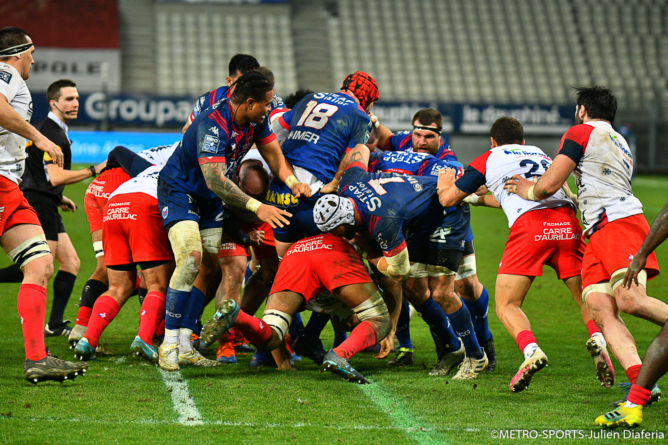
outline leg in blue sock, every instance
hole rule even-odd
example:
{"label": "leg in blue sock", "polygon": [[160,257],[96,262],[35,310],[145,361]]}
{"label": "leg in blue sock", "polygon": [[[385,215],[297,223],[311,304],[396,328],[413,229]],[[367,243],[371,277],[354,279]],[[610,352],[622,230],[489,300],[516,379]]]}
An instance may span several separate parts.
{"label": "leg in blue sock", "polygon": [[460,349],[459,339],[454,332],[446,315],[442,308],[430,297],[423,303],[415,307],[417,311],[421,314],[423,319],[430,327],[442,345],[447,348],[447,352],[452,352]]}
{"label": "leg in blue sock", "polygon": [[402,306],[397,325],[396,336],[399,341],[399,347],[412,349],[413,347],[411,340],[410,331],[410,313],[408,300],[403,299]]}
{"label": "leg in blue sock", "polygon": [[482,293],[478,299],[474,301],[470,301],[463,299],[461,300],[466,306],[470,314],[478,341],[483,343],[489,340],[492,336],[488,326],[488,317],[489,295],[487,289],[482,285]]}
{"label": "leg in blue sock", "polygon": [[462,304],[460,308],[453,313],[447,315],[455,331],[459,336],[464,344],[467,356],[478,359],[483,357],[483,353],[478,343],[470,314],[466,306]]}

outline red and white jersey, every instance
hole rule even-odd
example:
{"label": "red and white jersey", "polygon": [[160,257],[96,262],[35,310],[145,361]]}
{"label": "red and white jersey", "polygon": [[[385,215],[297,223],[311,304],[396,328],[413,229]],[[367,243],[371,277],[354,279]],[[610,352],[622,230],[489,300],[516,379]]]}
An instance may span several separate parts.
{"label": "red and white jersey", "polygon": [[534,146],[509,144],[494,148],[484,153],[469,164],[463,176],[456,181],[456,186],[461,190],[468,193],[474,193],[481,185],[486,185],[500,204],[508,219],[509,227],[512,227],[517,218],[523,214],[532,210],[569,206],[574,207],[572,202],[561,189],[549,198],[539,201],[532,201],[526,200],[515,194],[507,192],[504,188],[506,181],[516,175],[520,175],[530,180],[542,176],[551,164],[552,159],[539,148]]}
{"label": "red and white jersey", "polygon": [[[33,111],[32,98],[26,83],[17,70],[12,66],[8,64],[0,62],[0,94],[5,96],[10,106],[24,119],[29,122],[32,116]],[[1,127],[0,128],[0,175],[1,175],[18,184],[21,180],[25,165],[26,153],[25,147],[28,140]]]}
{"label": "red and white jersey", "polygon": [[160,172],[180,142],[167,146],[162,146],[153,148],[139,152],[138,155],[154,164],[149,167],[117,188],[110,196],[110,198],[117,195],[133,193],[144,193],[157,199],[157,187],[158,177]]}
{"label": "red and white jersey", "polygon": [[571,127],[562,138],[558,154],[567,156],[573,160],[577,165],[573,173],[578,189],[578,199],[582,222],[585,227],[585,236],[590,236],[608,222],[643,213],[642,204],[633,194],[631,183],[633,168],[632,154],[626,140],[612,128],[610,123],[603,121],[594,121]]}

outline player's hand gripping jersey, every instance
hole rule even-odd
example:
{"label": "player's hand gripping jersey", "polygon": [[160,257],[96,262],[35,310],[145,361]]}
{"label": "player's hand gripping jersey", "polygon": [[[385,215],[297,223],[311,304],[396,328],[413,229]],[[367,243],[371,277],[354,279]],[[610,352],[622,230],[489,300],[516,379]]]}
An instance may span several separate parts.
{"label": "player's hand gripping jersey", "polygon": [[474,193],[481,185],[486,185],[500,204],[508,219],[509,227],[523,214],[532,210],[569,206],[573,207],[572,201],[566,197],[564,191],[560,190],[548,199],[537,201],[527,201],[517,195],[504,190],[505,182],[515,175],[520,175],[527,179],[532,180],[543,175],[553,161],[539,148],[534,146],[509,144],[494,148],[486,152],[470,163],[463,176],[454,183],[461,190],[468,193]]}
{"label": "player's hand gripping jersey", "polygon": [[563,137],[558,153],[569,157],[578,165],[573,173],[578,189],[578,199],[582,222],[585,227],[585,235],[589,236],[609,222],[643,213],[641,202],[633,196],[631,181],[633,170],[633,160],[627,141],[606,122],[595,121],[571,127]]}
{"label": "player's hand gripping jersey", "polygon": [[[385,147],[379,147],[386,151],[397,152],[401,151],[406,152],[413,152],[414,150],[412,144],[412,131],[403,131],[395,133],[390,137],[387,140]],[[445,143],[441,140],[441,143],[435,157],[441,160],[448,161],[457,161],[457,155],[451,150],[449,145]]]}
{"label": "player's hand gripping jersey", "polygon": [[[25,82],[19,73],[13,66],[0,62],[0,93],[5,96],[10,106],[24,119],[29,122],[32,116],[33,111],[31,95]],[[24,171],[26,155],[26,139],[5,129],[0,126],[0,174],[17,184],[21,181],[21,177]]]}
{"label": "player's hand gripping jersey", "polygon": [[456,161],[443,161],[427,153],[405,152],[407,151],[393,152],[387,151],[382,154],[371,153],[368,171],[374,173],[378,172],[391,173],[419,176],[433,176],[437,178],[440,171],[446,168],[455,168],[457,172],[456,176],[463,174],[463,165]]}
{"label": "player's hand gripping jersey", "polygon": [[431,250],[442,250],[463,251],[465,238],[469,227],[469,220],[464,212],[458,207],[447,213],[439,203],[436,191],[437,178],[433,177],[402,176],[382,173],[367,173],[362,167],[352,166],[347,169],[342,178],[339,187],[339,195],[352,199],[370,235],[379,245],[386,256],[393,256],[407,247],[411,261],[429,264],[434,263],[425,258]]}

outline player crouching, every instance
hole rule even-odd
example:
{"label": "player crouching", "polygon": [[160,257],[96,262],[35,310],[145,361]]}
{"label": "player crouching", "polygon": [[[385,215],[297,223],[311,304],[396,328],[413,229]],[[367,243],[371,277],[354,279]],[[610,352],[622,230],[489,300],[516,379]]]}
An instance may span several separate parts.
{"label": "player crouching", "polygon": [[343,343],[326,354],[322,369],[339,375],[351,382],[363,384],[370,382],[350,365],[348,360],[357,353],[377,344],[389,334],[391,327],[390,315],[380,292],[366,271],[362,258],[347,240],[328,234],[322,234],[304,239],[291,246],[280,264],[262,319],[255,318],[242,311],[234,300],[228,299],[224,301],[212,319],[204,326],[200,340],[206,345],[210,344],[232,327],[238,328],[258,350],[268,352],[278,348],[282,343],[294,315],[321,292],[328,291],[354,311],[360,322]]}

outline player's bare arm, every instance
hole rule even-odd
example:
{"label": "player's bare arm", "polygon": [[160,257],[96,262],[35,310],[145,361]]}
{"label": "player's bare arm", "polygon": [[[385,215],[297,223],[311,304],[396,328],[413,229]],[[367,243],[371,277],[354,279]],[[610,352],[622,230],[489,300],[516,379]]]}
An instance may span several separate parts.
{"label": "player's bare arm", "polygon": [[394,134],[389,129],[381,124],[379,124],[378,129],[378,141],[377,146],[382,149],[386,146],[388,139]]}
{"label": "player's bare arm", "polygon": [[333,179],[327,184],[321,188],[320,193],[326,194],[329,193],[336,193],[338,189],[338,185],[342,176],[346,169],[349,163],[352,150],[345,154],[340,163],[337,171]]}
{"label": "player's bare arm", "polygon": [[364,165],[365,169],[368,167],[369,158],[370,156],[370,152],[367,146],[363,144],[358,144],[351,150],[348,164],[345,167],[346,169],[351,165],[355,163],[360,163]]}
{"label": "player's bare arm", "polygon": [[211,190],[227,204],[239,208],[251,210],[263,221],[267,222],[274,228],[277,226],[282,227],[289,224],[285,217],[289,217],[293,215],[274,207],[263,204],[247,195],[231,180],[224,176],[226,163],[206,163],[200,166],[208,188]]}
{"label": "player's bare arm", "polygon": [[60,148],[42,134],[29,123],[22,118],[10,105],[6,97],[0,93],[0,127],[4,128],[11,132],[30,140],[41,150],[49,154],[54,161],[58,166],[62,167],[64,162],[64,157]]}
{"label": "player's bare arm", "polygon": [[535,201],[548,198],[561,189],[571,173],[576,167],[575,161],[564,155],[557,155],[555,159],[546,171],[536,183],[523,178],[519,175],[515,175],[506,182],[505,188],[508,192],[517,194],[524,199]]}
{"label": "player's bare arm", "polygon": [[646,264],[648,256],[662,243],[668,238],[668,205],[667,203],[657,216],[651,226],[650,231],[643,243],[630,264],[624,279],[622,286],[626,288],[630,289],[633,283],[639,286],[638,278],[638,274],[642,271]]}
{"label": "player's bare arm", "polygon": [[268,165],[274,176],[282,181],[289,186],[293,195],[297,198],[302,197],[311,197],[312,191],[308,184],[299,182],[294,175],[294,171],[285,158],[278,142],[275,140],[267,144],[258,147],[258,149]]}

